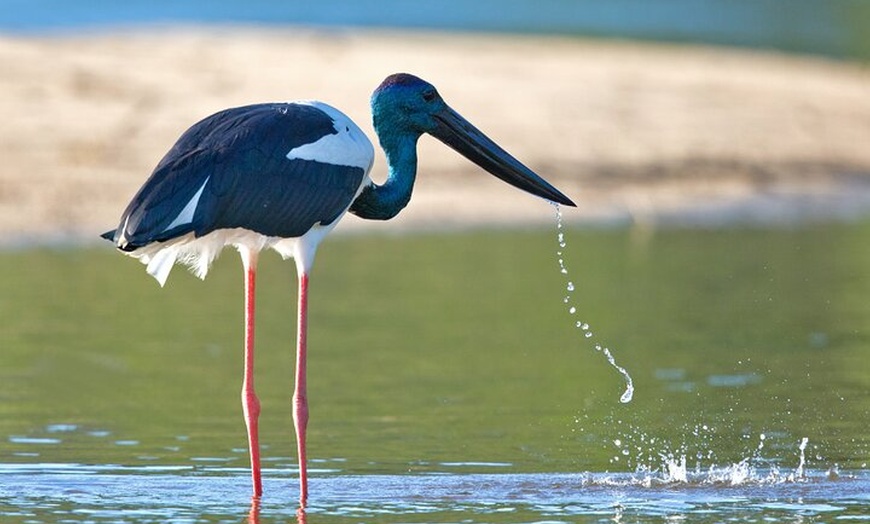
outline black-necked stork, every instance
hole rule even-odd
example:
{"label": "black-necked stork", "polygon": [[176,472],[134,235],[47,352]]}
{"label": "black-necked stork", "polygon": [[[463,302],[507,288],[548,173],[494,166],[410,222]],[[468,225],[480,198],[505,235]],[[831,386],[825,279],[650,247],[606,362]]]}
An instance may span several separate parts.
{"label": "black-necked stork", "polygon": [[395,74],[386,78],[371,96],[373,123],[390,168],[384,185],[374,184],[368,175],[374,160],[374,148],[363,132],[344,114],[325,103],[313,101],[256,104],[221,111],[193,125],[179,138],[126,208],[117,229],[103,234],[122,251],[147,263],[147,271],[163,285],[176,261],[187,265],[202,279],[223,247],[233,245],[240,253],[245,271],[245,354],[242,404],[248,433],[254,496],[262,495],[257,424],[260,408],[253,383],[255,278],[258,254],[267,247],[295,260],[298,278],[298,321],[296,374],[293,415],[297,436],[301,506],[307,501],[306,428],[308,417],[306,386],[306,348],[308,279],[318,244],[348,210],[361,218],[385,220],[396,216],[410,200],[417,169],[416,141],[425,132],[437,138],[485,170],[520,189],[556,203],[574,206],[572,201],[484,135],[445,103],[433,85],[409,74]]}

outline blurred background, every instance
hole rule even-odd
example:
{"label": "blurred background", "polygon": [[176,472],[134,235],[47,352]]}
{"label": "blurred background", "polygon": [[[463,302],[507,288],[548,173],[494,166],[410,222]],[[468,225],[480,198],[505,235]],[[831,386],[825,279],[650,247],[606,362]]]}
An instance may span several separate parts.
{"label": "blurred background", "polygon": [[[808,468],[865,470],[870,454],[866,423],[870,416],[870,4],[861,0],[451,0],[437,2],[322,0],[310,2],[0,0],[0,463],[158,464],[202,464],[246,487],[244,432],[238,405],[241,362],[241,279],[235,254],[225,253],[204,284],[177,268],[163,290],[138,265],[99,242],[97,235],[114,227],[125,205],[178,136],[194,122],[220,109],[260,101],[317,98],[343,109],[373,138],[367,97],[387,74],[408,71],[431,81],[453,107],[577,202],[578,209],[562,209],[568,248],[557,244],[553,209],[493,179],[428,137],[420,141],[420,173],[412,203],[387,225],[347,217],[321,248],[312,286],[310,447],[322,474],[484,471],[662,471],[662,457],[688,455],[691,463],[795,467],[800,439],[809,438]],[[274,470],[291,472],[294,462],[289,413],[295,287],[291,266],[270,255],[262,262],[259,331],[263,439]],[[607,345],[635,379],[635,401],[620,405],[623,381],[594,345]],[[372,178],[382,181],[386,168],[379,149]]]}
{"label": "blurred background", "polygon": [[[121,3],[5,0],[0,7],[0,148],[4,161],[0,169],[0,233],[7,244],[41,238],[80,240],[111,226],[123,205],[176,137],[193,122],[218,109],[258,101],[317,97],[341,108],[371,134],[367,97],[384,76],[400,70],[415,73],[438,85],[446,99],[538,171],[586,197],[580,210],[565,217],[569,222],[626,223],[784,221],[817,216],[847,218],[863,215],[869,201],[866,174],[870,165],[870,118],[868,76],[870,10],[862,0],[812,1],[619,0],[612,2],[557,0],[446,2],[424,6],[397,1],[252,2],[134,1]],[[477,177],[464,177],[471,168],[423,139],[424,168],[414,205],[399,218],[398,224],[435,228],[471,223],[544,222],[547,215],[528,211],[519,195]],[[373,178],[382,177],[386,167],[379,156]],[[364,221],[350,221],[341,228],[369,228]],[[484,189],[499,200],[471,197]],[[463,174],[461,185],[444,181]]]}
{"label": "blurred background", "polygon": [[773,49],[865,60],[870,56],[870,38],[866,34],[870,8],[861,0],[795,0],[787,2],[776,0],[700,0],[617,0],[613,1],[579,0],[479,0],[471,4],[457,0],[420,5],[394,0],[373,0],[369,1],[331,0],[313,3],[258,0],[250,2],[152,1],[135,0],[123,3],[5,0],[0,26],[3,30],[21,33],[42,33],[50,31],[76,31],[162,24],[240,24],[422,29],[549,34],[654,40]]}

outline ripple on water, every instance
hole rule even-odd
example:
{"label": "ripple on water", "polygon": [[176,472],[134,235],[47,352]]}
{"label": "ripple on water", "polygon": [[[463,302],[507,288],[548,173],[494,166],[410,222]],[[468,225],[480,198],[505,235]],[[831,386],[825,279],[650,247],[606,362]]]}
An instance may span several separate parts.
{"label": "ripple on water", "polygon": [[[764,519],[822,515],[834,519],[866,514],[870,508],[870,472],[841,472],[836,478],[823,471],[806,471],[803,477],[793,478],[771,471],[754,470],[738,485],[717,481],[719,472],[689,472],[684,480],[656,478],[637,473],[525,474],[499,473],[452,474],[448,472],[400,475],[353,475],[321,473],[311,479],[311,504],[307,514],[352,519],[377,519],[385,523],[412,520],[416,522],[439,521],[447,514],[471,522],[562,521],[585,517],[604,518],[629,517],[636,522],[660,522],[661,516],[713,523],[724,516]],[[161,522],[199,518],[242,519],[250,509],[248,472],[243,468],[212,466],[97,466],[70,464],[0,464],[3,481],[0,518],[25,511],[34,523],[72,521],[88,514],[88,522],[111,522],[135,516],[135,522]],[[292,472],[274,471],[264,480],[266,495],[259,513],[265,518],[293,519],[296,508],[292,496],[296,481]]]}
{"label": "ripple on water", "polygon": [[18,436],[12,436],[8,437],[8,442],[15,444],[27,444],[48,445],[59,444],[62,442],[60,438],[42,437]]}

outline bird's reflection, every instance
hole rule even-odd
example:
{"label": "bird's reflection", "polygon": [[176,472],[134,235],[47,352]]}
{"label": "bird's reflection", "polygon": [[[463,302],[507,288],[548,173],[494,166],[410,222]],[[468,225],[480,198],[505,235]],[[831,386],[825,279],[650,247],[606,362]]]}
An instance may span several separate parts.
{"label": "bird's reflection", "polygon": [[[255,496],[251,498],[251,503],[246,522],[246,524],[260,524],[261,499]],[[304,508],[301,507],[297,509],[296,515],[297,519],[297,524],[306,524],[307,518]]]}
{"label": "bird's reflection", "polygon": [[260,497],[254,496],[251,499],[251,503],[246,524],[259,524],[259,519],[261,506],[261,502]]}

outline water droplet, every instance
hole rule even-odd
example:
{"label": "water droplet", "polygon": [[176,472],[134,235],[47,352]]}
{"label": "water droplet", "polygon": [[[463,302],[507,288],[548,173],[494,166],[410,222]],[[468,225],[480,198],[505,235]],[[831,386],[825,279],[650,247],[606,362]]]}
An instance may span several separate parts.
{"label": "water droplet", "polygon": [[[620,398],[620,402],[624,404],[632,401],[633,395],[634,390],[633,385],[629,382],[626,389]],[[627,374],[625,376],[630,379]]]}
{"label": "water droplet", "polygon": [[[627,371],[616,363],[614,358],[608,348],[602,348],[600,344],[595,344],[595,349],[600,352],[603,351],[608,361],[623,377],[626,383],[626,389],[620,398],[620,402],[625,403],[630,402],[633,396],[633,385],[632,380]],[[559,248],[557,251],[557,257],[561,275],[567,275],[568,271],[563,256],[563,250],[566,246],[565,236],[563,232],[562,212],[558,204],[553,203],[556,217],[557,237]],[[588,339],[594,336],[588,324],[577,321],[575,325],[584,331],[584,337]],[[568,304],[570,300],[570,293],[575,290],[575,286],[573,282],[569,280],[565,284],[569,295],[564,297],[563,303]],[[573,315],[576,314],[576,307],[569,307],[569,313]],[[614,458],[618,461],[618,456]]]}

